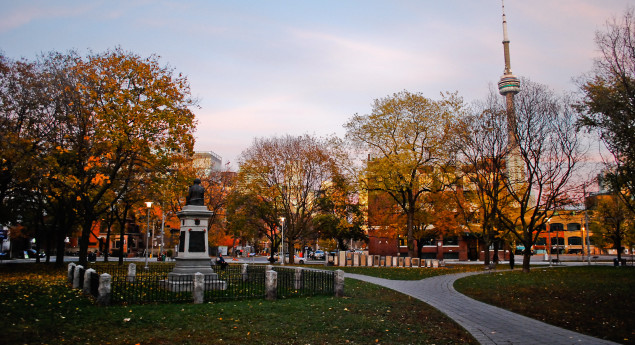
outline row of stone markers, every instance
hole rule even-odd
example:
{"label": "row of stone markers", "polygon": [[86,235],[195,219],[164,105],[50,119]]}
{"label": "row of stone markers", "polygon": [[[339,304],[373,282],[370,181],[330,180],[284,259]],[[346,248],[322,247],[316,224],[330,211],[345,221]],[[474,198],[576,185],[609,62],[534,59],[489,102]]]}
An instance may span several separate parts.
{"label": "row of stone markers", "polygon": [[407,257],[371,255],[348,252],[341,251],[335,256],[333,264],[336,266],[363,266],[372,267],[428,267],[437,268],[444,265],[443,262],[436,259],[423,259]]}
{"label": "row of stone markers", "polygon": [[[83,293],[94,296],[98,304],[103,305],[107,305],[111,304],[112,287],[112,275],[105,273],[100,275],[93,269],[86,269],[82,266],[74,263],[69,263],[68,268],[68,281],[74,289],[82,289]],[[192,291],[192,302],[196,304],[204,303],[205,295],[205,291],[210,289],[206,283],[204,274],[197,272],[192,277],[187,287],[183,287],[183,291]],[[278,298],[278,272],[274,271],[272,265],[267,265],[265,271],[265,298],[269,300],[274,300]],[[328,271],[323,272],[333,273],[333,292],[336,297],[344,297],[344,271],[338,270],[334,272]],[[307,268],[289,268],[285,270],[293,270],[293,289],[300,290],[304,288],[304,273]],[[130,283],[134,282],[136,278],[136,265],[132,262],[128,267],[128,272],[125,280]],[[241,277],[243,281],[248,280],[248,264],[243,264],[241,268]],[[277,267],[276,269],[285,269]]]}
{"label": "row of stone markers", "polygon": [[110,294],[111,278],[109,274],[102,274],[100,277],[94,269],[86,269],[81,265],[77,265],[73,263],[69,263],[68,268],[68,276],[67,274],[68,281],[74,289],[82,289],[84,294],[91,295],[97,298],[97,303],[106,305],[110,303]]}

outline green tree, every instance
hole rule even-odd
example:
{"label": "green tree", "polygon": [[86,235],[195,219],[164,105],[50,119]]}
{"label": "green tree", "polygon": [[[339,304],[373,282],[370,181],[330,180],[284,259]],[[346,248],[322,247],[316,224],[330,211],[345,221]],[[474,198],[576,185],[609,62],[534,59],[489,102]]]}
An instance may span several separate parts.
{"label": "green tree", "polygon": [[621,20],[615,19],[607,22],[606,30],[596,32],[595,42],[600,52],[600,57],[596,59],[593,73],[585,79],[581,88],[585,96],[583,104],[586,112],[581,118],[580,125],[596,132],[613,158],[606,161],[609,173],[605,176],[608,183],[612,185],[612,189],[617,191],[631,211],[635,213],[635,204],[633,197],[635,193],[635,139],[635,16],[633,8],[627,10]]}
{"label": "green tree", "polygon": [[366,183],[364,187],[368,192],[381,191],[390,195],[406,216],[407,220],[406,226],[409,256],[414,256],[414,220],[418,202],[424,193],[443,190],[451,183],[447,169],[452,158],[449,149],[451,130],[456,118],[463,110],[462,100],[454,94],[444,95],[442,99],[437,101],[427,98],[420,94],[403,91],[390,97],[375,100],[371,114],[365,115],[354,115],[345,125],[347,138],[357,146],[367,150],[371,158],[363,171]]}

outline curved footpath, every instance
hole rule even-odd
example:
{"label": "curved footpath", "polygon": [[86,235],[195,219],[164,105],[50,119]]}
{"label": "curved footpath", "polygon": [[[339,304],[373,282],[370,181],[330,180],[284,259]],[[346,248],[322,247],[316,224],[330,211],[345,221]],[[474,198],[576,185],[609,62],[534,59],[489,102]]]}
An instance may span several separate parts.
{"label": "curved footpath", "polygon": [[345,272],[345,277],[377,284],[414,297],[434,307],[447,315],[471,333],[476,340],[483,344],[547,344],[551,345],[572,344],[587,344],[592,345],[616,343],[585,335],[541,322],[470,298],[456,291],[453,287],[454,280],[470,275],[486,273],[488,272],[470,272],[432,277],[417,281],[390,280]]}

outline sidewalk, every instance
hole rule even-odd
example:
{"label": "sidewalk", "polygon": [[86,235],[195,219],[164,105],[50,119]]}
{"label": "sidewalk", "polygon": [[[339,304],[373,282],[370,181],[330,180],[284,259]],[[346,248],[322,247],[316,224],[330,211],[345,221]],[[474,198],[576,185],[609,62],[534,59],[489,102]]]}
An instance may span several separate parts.
{"label": "sidewalk", "polygon": [[588,336],[551,325],[480,302],[459,293],[453,287],[454,280],[474,274],[481,274],[489,272],[469,272],[428,278],[417,281],[410,281],[390,280],[356,274],[346,273],[344,277],[365,281],[389,288],[416,298],[434,307],[447,315],[473,335],[476,340],[483,344],[547,344],[551,345],[580,344],[598,345],[603,344],[618,344],[612,342]]}

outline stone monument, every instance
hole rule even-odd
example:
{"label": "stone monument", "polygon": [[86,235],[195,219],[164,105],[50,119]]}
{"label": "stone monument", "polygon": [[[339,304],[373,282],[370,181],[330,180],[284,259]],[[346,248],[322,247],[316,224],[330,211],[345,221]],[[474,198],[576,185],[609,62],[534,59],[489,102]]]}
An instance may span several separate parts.
{"label": "stone monument", "polygon": [[204,203],[204,189],[200,184],[200,179],[196,178],[193,185],[189,189],[186,199],[186,204],[181,211],[177,213],[180,223],[180,231],[178,253],[175,266],[172,272],[168,274],[168,278],[166,282],[169,289],[176,290],[177,286],[181,289],[191,290],[192,282],[196,273],[202,273],[205,277],[205,290],[218,289],[226,289],[226,282],[218,280],[218,276],[211,267],[211,260],[209,254],[207,230],[209,219],[214,212],[208,210]]}

